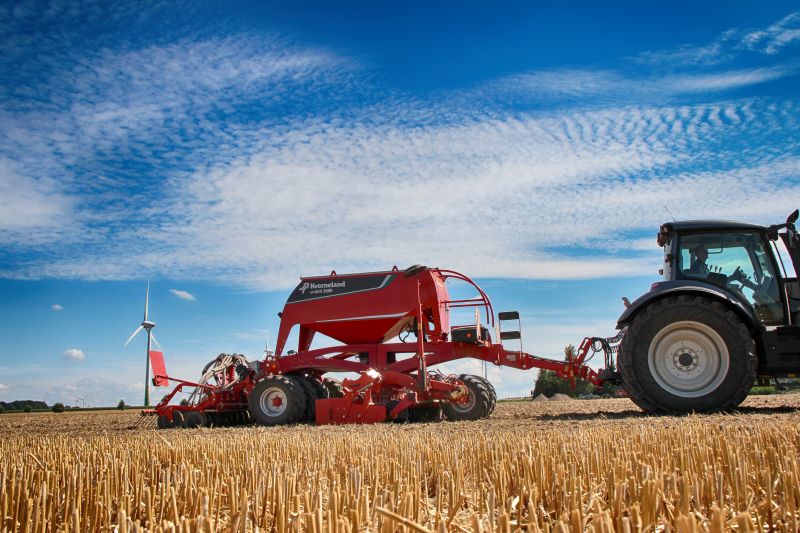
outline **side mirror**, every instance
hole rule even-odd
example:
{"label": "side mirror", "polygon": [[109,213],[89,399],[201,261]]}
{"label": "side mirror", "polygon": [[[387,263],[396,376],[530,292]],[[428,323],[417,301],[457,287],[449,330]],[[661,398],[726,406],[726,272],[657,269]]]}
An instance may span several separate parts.
{"label": "side mirror", "polygon": [[787,233],[787,239],[789,247],[794,248],[798,243],[798,235],[795,227],[795,223],[800,215],[800,210],[797,209],[788,216],[786,223]]}

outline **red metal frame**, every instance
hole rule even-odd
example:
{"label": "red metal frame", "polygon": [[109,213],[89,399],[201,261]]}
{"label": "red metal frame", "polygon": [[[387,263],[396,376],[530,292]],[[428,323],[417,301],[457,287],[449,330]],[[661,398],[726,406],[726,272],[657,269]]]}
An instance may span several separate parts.
{"label": "red metal frame", "polygon": [[[420,267],[412,271],[401,272],[396,267],[390,271],[322,277],[304,278],[289,298],[282,313],[275,355],[270,355],[260,362],[258,371],[227,387],[216,387],[178,380],[178,385],[152,412],[172,419],[174,410],[196,410],[222,412],[247,409],[246,397],[258,380],[273,374],[307,374],[320,377],[329,372],[351,372],[360,374],[359,379],[343,381],[344,398],[317,401],[317,423],[368,423],[396,417],[404,410],[419,404],[440,401],[467,401],[467,388],[453,377],[430,379],[427,368],[458,359],[471,358],[517,369],[545,369],[571,379],[582,378],[600,387],[604,381],[598,373],[585,364],[593,340],[587,338],[581,344],[576,356],[564,362],[538,357],[518,350],[510,351],[488,339],[480,339],[478,322],[475,342],[453,342],[450,338],[449,309],[464,307],[483,308],[488,326],[495,327],[494,310],[488,297],[478,285],[465,275],[455,271]],[[186,386],[205,388],[207,392],[202,401],[192,406],[170,406],[169,401]],[[460,280],[473,286],[479,292],[476,298],[450,299],[445,283],[449,279]],[[317,331],[344,342],[338,346],[310,349],[310,345]],[[294,326],[300,327],[297,353],[282,354],[289,335]],[[416,342],[387,342],[403,331],[417,333]],[[319,289],[320,296],[311,296],[308,288]],[[329,295],[324,294],[326,287],[333,287]]]}

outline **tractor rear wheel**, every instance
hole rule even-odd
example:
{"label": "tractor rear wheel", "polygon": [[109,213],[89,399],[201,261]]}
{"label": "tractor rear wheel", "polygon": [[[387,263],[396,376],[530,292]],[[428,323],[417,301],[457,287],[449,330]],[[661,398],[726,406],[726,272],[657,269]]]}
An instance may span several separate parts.
{"label": "tractor rear wheel", "polygon": [[748,329],[734,313],[718,302],[706,298],[683,295],[656,301],[637,314],[623,339],[618,361],[625,388],[632,400],[644,410],[655,413],[707,412],[733,409],[744,400],[756,378],[757,364],[754,341]]}
{"label": "tractor rear wheel", "polygon": [[489,416],[493,410],[496,400],[496,395],[492,386],[485,380],[479,376],[463,374],[456,379],[464,383],[468,392],[466,403],[442,402],[442,409],[445,416],[448,420],[475,420]]}
{"label": "tractor rear wheel", "polygon": [[255,385],[253,389],[248,396],[248,408],[253,419],[260,424],[269,425],[292,424],[302,419],[306,409],[306,396],[303,387],[292,377],[280,375],[275,375],[266,378]]}

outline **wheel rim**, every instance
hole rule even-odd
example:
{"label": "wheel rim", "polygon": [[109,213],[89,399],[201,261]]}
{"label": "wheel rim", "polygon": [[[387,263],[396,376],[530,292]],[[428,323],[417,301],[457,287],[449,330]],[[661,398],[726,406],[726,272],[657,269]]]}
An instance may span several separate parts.
{"label": "wheel rim", "polygon": [[451,405],[454,410],[461,413],[465,413],[469,412],[474,408],[476,401],[476,395],[467,387],[468,396],[467,397],[467,401],[464,403],[452,402]]}
{"label": "wheel rim", "polygon": [[728,372],[730,359],[728,349],[722,337],[712,328],[702,323],[691,321],[681,321],[666,326],[657,333],[650,344],[648,355],[649,370],[656,382],[666,391],[676,396],[687,398],[694,398],[704,396],[717,389],[724,380]]}
{"label": "wheel rim", "polygon": [[287,397],[284,391],[277,387],[270,387],[263,391],[259,399],[259,407],[264,414],[270,417],[277,417],[283,414],[287,407]]}

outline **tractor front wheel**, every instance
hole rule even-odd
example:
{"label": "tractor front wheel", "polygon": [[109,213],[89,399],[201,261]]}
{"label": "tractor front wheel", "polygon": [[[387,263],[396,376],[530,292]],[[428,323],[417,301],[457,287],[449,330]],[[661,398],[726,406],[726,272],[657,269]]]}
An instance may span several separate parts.
{"label": "tractor front wheel", "polygon": [[268,377],[256,384],[248,396],[248,407],[253,419],[260,424],[267,425],[291,424],[301,420],[306,410],[306,396],[303,387],[293,378],[286,376],[277,375]]}
{"label": "tractor front wheel", "polygon": [[703,297],[693,297],[684,295],[656,301],[640,312],[634,319],[623,339],[618,361],[625,388],[632,400],[644,410],[655,413],[707,412],[733,409],[744,400],[755,380],[757,365],[754,342],[748,329],[734,313],[720,303]]}
{"label": "tractor front wheel", "polygon": [[442,402],[442,409],[446,418],[453,421],[462,420],[476,420],[482,418],[488,417],[494,409],[495,401],[494,389],[488,382],[479,376],[463,374],[456,378],[466,386],[468,393],[466,401],[461,403],[455,402]]}

